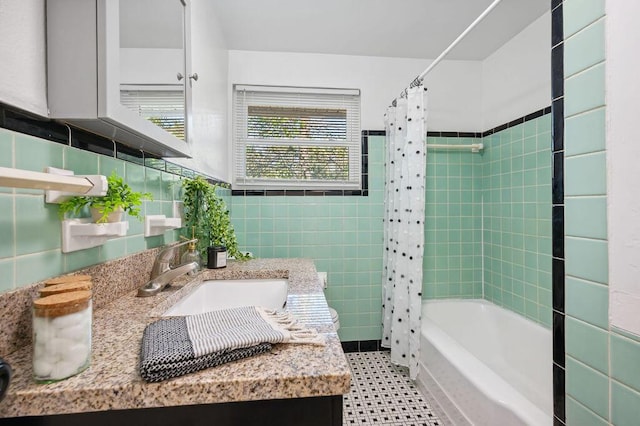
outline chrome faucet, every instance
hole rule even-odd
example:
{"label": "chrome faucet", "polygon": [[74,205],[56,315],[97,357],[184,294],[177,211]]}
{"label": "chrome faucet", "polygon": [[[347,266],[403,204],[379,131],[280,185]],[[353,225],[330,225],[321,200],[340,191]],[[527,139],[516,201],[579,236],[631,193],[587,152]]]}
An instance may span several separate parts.
{"label": "chrome faucet", "polygon": [[189,262],[176,266],[172,266],[172,261],[176,256],[177,249],[188,244],[197,242],[197,239],[191,239],[171,246],[164,249],[156,256],[150,276],[150,280],[138,290],[137,297],[143,297],[152,296],[160,292],[166,287],[176,278],[197,270],[199,266],[197,262]]}

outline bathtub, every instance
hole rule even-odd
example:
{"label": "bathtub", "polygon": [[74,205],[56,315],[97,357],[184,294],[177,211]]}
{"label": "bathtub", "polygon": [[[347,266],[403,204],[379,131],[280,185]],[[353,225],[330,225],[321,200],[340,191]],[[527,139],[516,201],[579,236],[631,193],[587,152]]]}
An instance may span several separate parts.
{"label": "bathtub", "polygon": [[551,331],[518,315],[484,300],[438,300],[423,302],[422,313],[420,367],[418,381],[421,387],[437,385],[436,394],[445,394],[449,401],[440,404],[446,412],[448,405],[460,411],[453,416],[462,414],[473,425],[524,425],[541,426],[552,425],[552,342]]}

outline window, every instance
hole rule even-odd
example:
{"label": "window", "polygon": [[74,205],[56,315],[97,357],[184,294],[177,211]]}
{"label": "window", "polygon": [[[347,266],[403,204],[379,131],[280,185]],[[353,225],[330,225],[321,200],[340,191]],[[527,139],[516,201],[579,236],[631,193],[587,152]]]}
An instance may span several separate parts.
{"label": "window", "polygon": [[361,179],[360,101],[359,90],[297,88],[236,85],[234,92],[234,167],[233,188],[242,189],[360,189]]}
{"label": "window", "polygon": [[181,140],[185,140],[185,123],[184,92],[180,88],[172,90],[169,86],[161,89],[146,88],[142,89],[134,87],[125,87],[122,84],[120,94],[120,100],[122,105],[135,112],[140,116],[152,122]]}

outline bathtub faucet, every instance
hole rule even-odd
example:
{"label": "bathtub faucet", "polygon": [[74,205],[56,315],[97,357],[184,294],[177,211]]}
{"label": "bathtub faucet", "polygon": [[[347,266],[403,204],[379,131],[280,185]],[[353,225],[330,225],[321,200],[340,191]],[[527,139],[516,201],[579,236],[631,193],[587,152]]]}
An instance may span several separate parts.
{"label": "bathtub faucet", "polygon": [[197,271],[199,264],[196,262],[190,262],[175,266],[173,266],[172,261],[176,256],[177,250],[181,247],[188,244],[197,242],[197,239],[192,239],[173,245],[162,250],[155,258],[150,276],[150,280],[138,290],[137,297],[144,297],[152,296],[160,292],[171,283],[174,279],[193,271]]}

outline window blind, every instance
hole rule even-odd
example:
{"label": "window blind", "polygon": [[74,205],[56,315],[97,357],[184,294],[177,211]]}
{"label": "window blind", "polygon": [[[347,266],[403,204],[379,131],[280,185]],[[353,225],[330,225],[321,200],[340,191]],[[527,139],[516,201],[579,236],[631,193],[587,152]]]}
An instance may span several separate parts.
{"label": "window blind", "polygon": [[361,177],[360,108],[359,90],[294,88],[236,85],[234,92],[234,108],[233,112],[234,130],[234,187],[249,189],[298,189],[302,188],[323,189],[359,189]]}
{"label": "window blind", "polygon": [[185,140],[185,121],[184,94],[182,90],[156,90],[122,89],[120,92],[120,100],[122,105],[135,112],[140,116],[152,122],[181,140]]}

